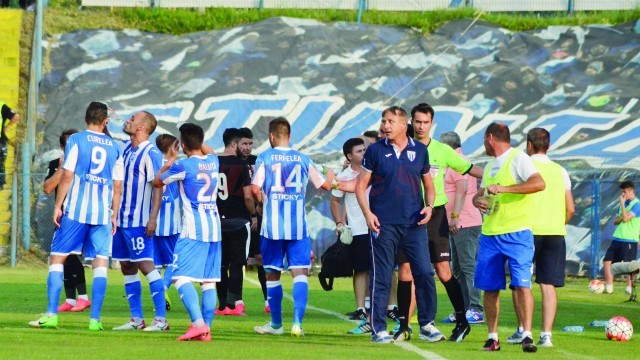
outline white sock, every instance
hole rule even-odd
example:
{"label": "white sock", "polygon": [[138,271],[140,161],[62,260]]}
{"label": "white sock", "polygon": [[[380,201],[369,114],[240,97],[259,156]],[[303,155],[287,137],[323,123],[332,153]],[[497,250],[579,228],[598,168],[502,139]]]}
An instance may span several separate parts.
{"label": "white sock", "polygon": [[365,297],[365,307],[366,309],[370,309],[371,305],[370,297],[366,296],[368,297]]}
{"label": "white sock", "polygon": [[494,339],[492,340],[498,341],[498,333],[489,333],[488,336],[489,339]]}
{"label": "white sock", "polygon": [[75,306],[76,302],[76,299],[67,299],[64,301],[70,304],[70,305]]}
{"label": "white sock", "polygon": [[522,326],[518,326],[518,331],[519,333],[523,333],[524,332],[524,328]]}
{"label": "white sock", "polygon": [[552,333],[550,332],[541,332],[540,334],[540,338],[542,338],[546,336],[552,336]]}
{"label": "white sock", "polygon": [[395,304],[391,304],[393,305],[388,305],[388,310],[392,310],[398,307],[397,306],[396,304]]}
{"label": "white sock", "polygon": [[523,338],[530,337],[532,338],[532,334],[531,331],[523,331],[522,336]]}
{"label": "white sock", "polygon": [[613,291],[613,284],[606,284],[605,289],[606,289],[606,293],[612,293]]}
{"label": "white sock", "polygon": [[265,300],[265,307],[268,307],[269,305],[268,300]]}
{"label": "white sock", "polygon": [[83,300],[88,301],[88,295],[86,294],[84,295],[80,295],[79,294],[78,299],[82,299]]}
{"label": "white sock", "polygon": [[244,305],[243,300],[239,300],[235,301],[235,306],[242,305]]}

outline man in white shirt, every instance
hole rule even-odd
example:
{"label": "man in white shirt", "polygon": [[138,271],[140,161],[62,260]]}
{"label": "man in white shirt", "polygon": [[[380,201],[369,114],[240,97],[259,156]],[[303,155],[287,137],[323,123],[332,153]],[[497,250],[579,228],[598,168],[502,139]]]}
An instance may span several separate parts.
{"label": "man in white shirt", "polygon": [[[369,282],[370,252],[371,248],[366,221],[353,192],[346,192],[337,189],[332,191],[332,195],[330,204],[331,212],[336,223],[336,229],[337,233],[343,233],[348,225],[353,236],[350,251],[351,258],[354,270],[353,284],[357,307],[355,316],[357,320],[366,320],[369,294]],[[347,181],[354,180],[359,174],[365,150],[364,140],[360,138],[350,138],[343,146],[343,152],[350,165],[337,176],[338,180]],[[345,215],[342,211],[342,198],[344,198],[344,205],[346,212],[346,224]]]}
{"label": "man in white shirt", "polygon": [[487,155],[495,158],[486,166],[480,189],[473,199],[473,204],[485,214],[479,243],[474,284],[477,288],[485,291],[484,298],[485,316],[489,334],[483,349],[487,351],[500,351],[500,344],[498,338],[499,291],[506,288],[505,264],[508,260],[511,277],[511,283],[521,301],[516,304],[516,311],[523,326],[521,345],[524,352],[535,352],[537,348],[532,338],[531,329],[533,310],[533,297],[531,291],[531,271],[534,252],[534,243],[530,213],[532,206],[532,198],[528,195],[545,189],[545,183],[529,156],[520,150],[512,148],[510,144],[510,131],[504,123],[493,123],[488,126],[484,136],[484,143]]}

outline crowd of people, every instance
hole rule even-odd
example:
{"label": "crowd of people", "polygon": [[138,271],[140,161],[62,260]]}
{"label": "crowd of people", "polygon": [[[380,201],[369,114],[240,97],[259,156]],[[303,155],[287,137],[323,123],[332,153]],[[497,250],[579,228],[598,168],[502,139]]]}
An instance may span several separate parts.
{"label": "crowd of people", "polygon": [[[272,321],[253,329],[259,334],[283,335],[281,273],[290,270],[293,280],[293,317],[290,334],[304,337],[303,322],[307,303],[311,245],[305,211],[305,195],[308,182],[318,189],[331,190],[331,210],[339,237],[349,234],[356,310],[348,315],[362,322],[348,334],[369,334],[373,343],[387,343],[410,340],[413,333],[411,318],[417,308],[419,339],[432,343],[447,339],[436,326],[437,295],[434,274],[444,286],[454,312],[442,321],[456,324],[448,340],[459,343],[471,332],[471,324],[486,323],[488,335],[483,351],[500,351],[498,335],[499,293],[507,288],[505,265],[509,267],[513,304],[520,326],[507,340],[528,352],[552,345],[552,330],[557,308],[556,287],[563,287],[566,257],[565,226],[575,212],[569,173],[547,156],[551,141],[549,132],[541,127],[528,130],[526,152],[511,147],[509,127],[496,121],[483,132],[486,154],[493,158],[484,168],[473,164],[463,155],[461,139],[455,132],[443,132],[439,141],[431,138],[435,112],[427,103],[417,104],[409,113],[396,105],[383,110],[379,132],[367,132],[344,143],[345,168],[336,176],[332,169],[322,173],[309,157],[289,147],[292,127],[285,118],[274,118],[268,125],[270,148],[258,156],[251,155],[253,139],[250,129],[227,128],[223,133],[224,151],[217,156],[204,142],[204,129],[193,123],[182,124],[178,138],[166,133],[156,137],[156,146],[148,142],[158,123],[152,114],[140,110],[125,122],[124,131],[131,139],[121,144],[106,133],[108,106],[95,101],[86,109],[86,131],[65,131],[59,139],[65,157],[52,162],[44,191],[57,191],[53,219],[57,227],[52,243],[48,280],[48,307],[45,316],[30,323],[33,327],[57,328],[58,312],[91,309],[89,330],[103,330],[100,315],[106,289],[108,256],[120,261],[132,320],[114,330],[168,331],[167,311],[171,305],[165,291],[174,284],[191,318],[191,326],[178,340],[210,340],[213,315],[245,315],[242,288],[244,267],[249,256],[256,258],[267,312]],[[640,206],[629,181],[623,184],[615,241],[605,257],[605,265],[636,256],[639,224],[635,214]],[[542,292],[542,330],[537,344],[532,335],[533,312],[532,269],[535,262],[535,279]],[[147,326],[142,312],[140,272],[147,277],[155,311],[153,323]],[[93,260],[93,281],[91,303],[87,295],[78,254]],[[68,299],[59,307],[57,303],[63,285]],[[387,318],[394,320],[395,328],[387,332]],[[201,301],[192,283],[201,283]]]}

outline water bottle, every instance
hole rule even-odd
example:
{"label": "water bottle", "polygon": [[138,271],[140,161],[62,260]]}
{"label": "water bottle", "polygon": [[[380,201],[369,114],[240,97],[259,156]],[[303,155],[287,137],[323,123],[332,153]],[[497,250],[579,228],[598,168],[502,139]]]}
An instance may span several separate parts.
{"label": "water bottle", "polygon": [[107,117],[108,115],[109,122],[107,126],[108,130],[113,133],[121,133],[125,125],[126,121],[122,116],[117,113],[116,112],[113,108],[108,108],[108,112]]}
{"label": "water bottle", "polygon": [[582,326],[566,326],[561,330],[564,332],[584,332],[584,327]]}
{"label": "water bottle", "polygon": [[605,327],[607,325],[608,321],[606,320],[595,320],[590,323],[590,326],[597,327]]}

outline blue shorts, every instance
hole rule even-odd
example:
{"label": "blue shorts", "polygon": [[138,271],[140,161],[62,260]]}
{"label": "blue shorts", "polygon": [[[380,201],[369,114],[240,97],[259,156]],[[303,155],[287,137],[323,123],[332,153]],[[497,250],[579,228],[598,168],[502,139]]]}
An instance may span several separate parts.
{"label": "blue shorts", "polygon": [[112,253],[112,257],[114,260],[135,262],[148,261],[154,261],[154,244],[152,238],[146,238],[146,227],[138,227],[126,228],[118,227],[113,239]]}
{"label": "blue shorts", "polygon": [[156,267],[165,267],[169,266],[173,263],[174,251],[176,244],[180,234],[176,234],[168,236],[153,236],[154,250],[154,262]]}
{"label": "blue shorts", "polygon": [[111,228],[111,224],[101,225],[84,224],[70,219],[64,214],[61,219],[60,226],[54,233],[51,248],[51,255],[57,255],[66,256],[70,254],[81,254],[84,249],[85,259],[93,259],[97,257],[108,259],[109,253],[109,247],[112,239]]}
{"label": "blue shorts", "polygon": [[221,275],[221,242],[205,242],[194,240],[187,238],[181,238],[177,241],[174,253],[173,270],[173,280],[186,279],[193,282],[219,282]]}
{"label": "blue shorts", "polygon": [[274,272],[283,271],[285,256],[286,258],[288,269],[301,268],[310,268],[311,264],[311,242],[309,237],[299,240],[272,240],[261,236],[261,251],[264,270]]}
{"label": "blue shorts", "polygon": [[487,291],[496,291],[506,289],[505,268],[505,262],[508,261],[511,275],[511,286],[516,287],[523,287],[530,288],[532,276],[532,264],[534,253],[534,238],[531,230],[524,230],[522,231],[499,235],[481,235],[479,241],[474,286],[479,289]]}

